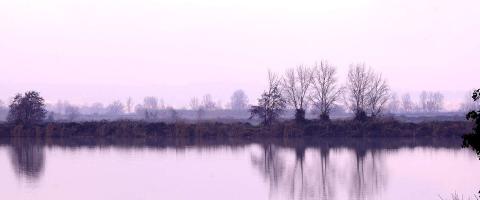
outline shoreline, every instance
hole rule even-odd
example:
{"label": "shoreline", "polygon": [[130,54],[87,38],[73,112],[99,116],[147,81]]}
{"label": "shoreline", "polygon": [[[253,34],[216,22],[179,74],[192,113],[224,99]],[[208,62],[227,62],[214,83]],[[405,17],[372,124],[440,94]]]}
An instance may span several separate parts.
{"label": "shoreline", "polygon": [[210,122],[188,123],[180,122],[172,123],[121,120],[115,121],[73,122],[55,122],[32,125],[19,125],[0,123],[0,137],[37,137],[42,138],[65,137],[126,138],[162,138],[189,137],[212,138],[263,138],[274,137],[285,138],[308,137],[380,137],[384,138],[407,137],[460,137],[470,132],[473,126],[471,122],[465,121],[446,121],[413,123],[390,120],[371,120],[363,122],[348,120],[336,120],[329,122],[325,122],[313,120],[302,123],[296,123],[293,121],[286,121],[273,124],[269,126],[260,126],[247,123],[232,123]]}

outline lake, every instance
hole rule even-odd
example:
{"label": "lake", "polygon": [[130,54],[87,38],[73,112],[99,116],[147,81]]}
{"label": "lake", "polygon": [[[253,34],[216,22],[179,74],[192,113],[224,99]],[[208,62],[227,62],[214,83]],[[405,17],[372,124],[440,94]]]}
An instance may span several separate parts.
{"label": "lake", "polygon": [[12,200],[42,199],[97,200],[113,199],[117,200],[170,199],[211,199],[216,200],[235,199],[284,200],[297,199],[412,199],[440,199],[439,196],[448,197],[453,193],[470,197],[476,194],[480,188],[480,162],[473,150],[461,148],[461,139],[400,139],[330,138],[302,139],[195,139],[191,138],[177,139],[122,139],[116,140],[100,139],[52,139],[46,140],[18,138],[0,140],[0,198]]}

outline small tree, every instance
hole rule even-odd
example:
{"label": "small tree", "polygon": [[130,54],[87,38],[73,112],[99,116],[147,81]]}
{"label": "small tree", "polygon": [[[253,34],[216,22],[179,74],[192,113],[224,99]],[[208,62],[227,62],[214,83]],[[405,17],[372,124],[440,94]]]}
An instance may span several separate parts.
{"label": "small tree", "polygon": [[46,112],[44,100],[37,91],[30,91],[23,94],[17,94],[14,98],[12,102],[9,107],[10,109],[7,118],[8,122],[14,123],[31,124],[40,123],[45,119],[47,111]]}
{"label": "small tree", "polygon": [[251,114],[250,119],[257,117],[262,120],[262,124],[269,125],[276,120],[277,120],[281,113],[284,111],[286,102],[282,96],[279,85],[280,85],[280,81],[276,75],[270,72],[269,73],[269,86],[268,90],[263,92],[262,96],[258,100],[258,106],[252,106],[250,110]]}

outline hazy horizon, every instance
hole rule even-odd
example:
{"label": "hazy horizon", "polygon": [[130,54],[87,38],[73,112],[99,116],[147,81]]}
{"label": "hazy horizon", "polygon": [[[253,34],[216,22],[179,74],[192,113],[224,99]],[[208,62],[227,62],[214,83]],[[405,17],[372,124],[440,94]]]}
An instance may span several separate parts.
{"label": "hazy horizon", "polygon": [[107,104],[115,100],[125,102],[128,97],[134,98],[134,103],[140,103],[144,96],[154,96],[164,99],[165,103],[177,107],[187,107],[191,97],[211,94],[215,100],[227,103],[231,94],[238,89],[243,89],[253,104],[265,87],[268,69],[281,74],[287,69],[301,64],[311,65],[324,59],[337,67],[339,81],[344,84],[348,66],[353,63],[365,63],[386,78],[392,90],[401,94],[409,91],[415,99],[420,91],[439,91],[445,94],[446,108],[453,108],[463,101],[467,92],[478,86],[471,80],[476,80],[479,68],[480,36],[480,1],[470,0],[454,1],[408,1],[392,0],[388,1],[372,0],[272,1],[230,0],[216,1],[170,0],[160,1],[148,0],[132,1],[54,0],[32,1],[24,0],[12,1],[0,0],[0,72],[0,99],[7,101],[17,93],[32,90],[38,90],[50,104],[64,99],[79,105],[87,103],[100,102]]}

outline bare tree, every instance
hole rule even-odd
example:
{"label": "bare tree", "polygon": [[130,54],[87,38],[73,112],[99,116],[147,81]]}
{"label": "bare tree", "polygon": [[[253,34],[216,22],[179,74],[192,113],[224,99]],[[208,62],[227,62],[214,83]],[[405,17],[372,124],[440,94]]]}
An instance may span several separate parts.
{"label": "bare tree", "polygon": [[190,102],[190,108],[194,111],[195,111],[197,116],[197,120],[201,120],[203,117],[205,113],[205,109],[204,109],[203,105],[201,105],[197,97],[193,97]]}
{"label": "bare tree", "polygon": [[283,79],[282,84],[283,91],[285,95],[285,98],[288,104],[294,108],[296,112],[295,115],[295,119],[298,121],[305,121],[305,109],[307,106],[307,98],[308,92],[313,80],[312,75],[312,70],[302,65],[292,68],[287,70]]}
{"label": "bare tree", "polygon": [[330,118],[329,116],[333,106],[340,96],[342,88],[337,85],[336,73],[336,69],[332,66],[327,63],[322,61],[319,66],[316,64],[313,70],[313,75],[312,87],[313,89],[309,97],[315,107],[319,110],[320,114],[320,119],[325,120],[329,120]]}
{"label": "bare tree", "polygon": [[400,108],[400,102],[398,98],[396,93],[392,93],[388,102],[388,109],[390,113],[398,113]]}
{"label": "bare tree", "polygon": [[371,70],[364,65],[366,64],[354,64],[356,65],[351,65],[348,73],[346,90],[347,88],[347,95],[345,98],[346,105],[355,115],[355,119],[362,120],[366,118],[366,112],[368,104],[368,96],[372,83],[372,78],[373,74]]}
{"label": "bare tree", "polygon": [[247,109],[248,103],[248,98],[244,91],[242,90],[236,90],[231,97],[230,106],[232,110],[243,110]]}
{"label": "bare tree", "polygon": [[216,109],[216,105],[214,101],[213,100],[212,96],[210,94],[206,94],[206,96],[205,94],[202,101],[202,105],[205,110],[210,110],[208,111],[214,110]]}
{"label": "bare tree", "polygon": [[367,94],[368,102],[368,109],[372,117],[375,117],[382,113],[387,102],[389,98],[389,88],[386,82],[387,81],[382,78],[381,74],[373,74],[371,77],[371,86]]}
{"label": "bare tree", "polygon": [[154,120],[158,119],[160,111],[158,98],[150,96],[151,97],[145,97],[144,100],[143,105],[142,105],[136,107],[136,112],[140,114],[143,114],[146,120]]}
{"label": "bare tree", "polygon": [[280,86],[281,82],[277,75],[269,71],[268,77],[269,81],[268,90],[263,92],[262,96],[258,100],[258,106],[252,106],[250,110],[251,114],[250,119],[257,117],[261,119],[263,125],[269,125],[276,120],[277,120],[281,113],[284,111],[286,102],[283,98],[280,90]]}
{"label": "bare tree", "polygon": [[124,113],[124,106],[121,102],[117,100],[117,101],[112,102],[110,105],[108,105],[106,109],[107,109],[107,113],[110,115],[120,115]]}
{"label": "bare tree", "polygon": [[200,105],[199,101],[197,97],[193,97],[190,101],[190,105],[189,105],[192,111],[193,110],[197,110],[200,106]]}
{"label": "bare tree", "polygon": [[415,105],[411,99],[411,97],[409,93],[407,93],[402,96],[402,108],[403,112],[408,113],[413,112],[415,109]]}
{"label": "bare tree", "polygon": [[430,113],[434,112],[438,112],[442,110],[443,109],[443,105],[444,95],[439,92],[432,92],[422,91],[422,92],[420,95],[420,100],[421,108],[423,112],[428,112]]}

